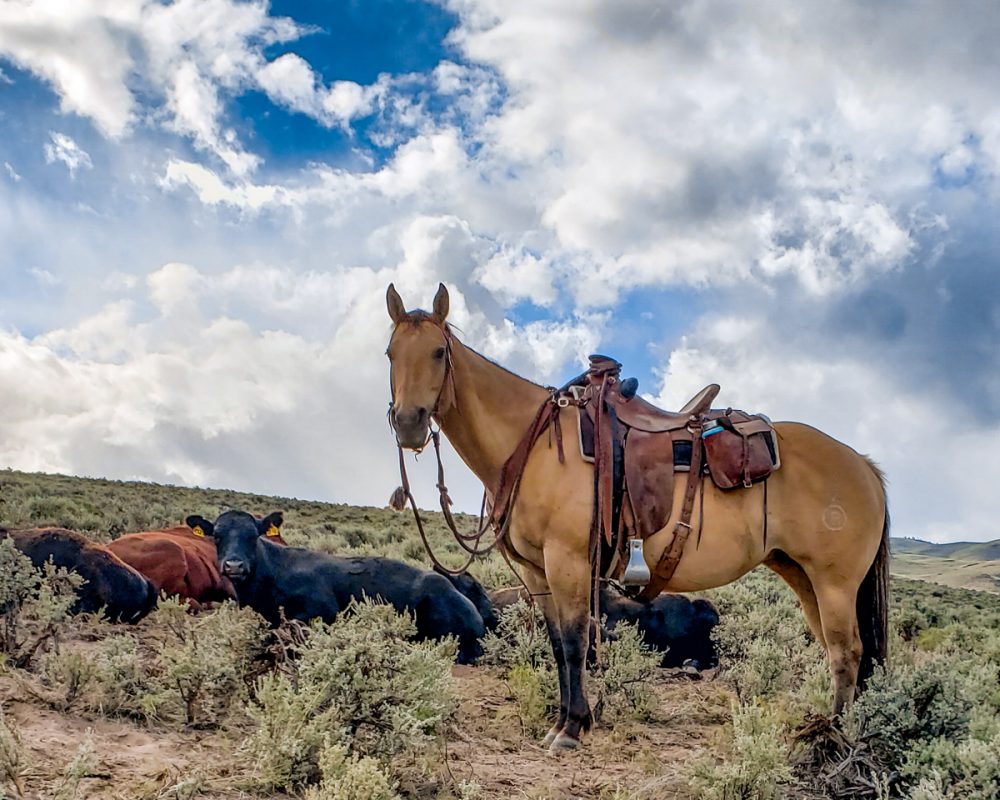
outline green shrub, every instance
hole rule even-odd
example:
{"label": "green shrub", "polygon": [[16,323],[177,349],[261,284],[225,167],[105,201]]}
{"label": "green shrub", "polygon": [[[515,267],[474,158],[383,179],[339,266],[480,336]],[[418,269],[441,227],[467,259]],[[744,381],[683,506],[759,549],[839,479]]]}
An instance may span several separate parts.
{"label": "green shrub", "polygon": [[853,709],[859,736],[865,738],[875,755],[886,765],[904,765],[910,756],[911,748],[927,745],[939,738],[962,739],[968,733],[972,703],[964,693],[962,677],[949,658],[927,658],[913,667],[901,666],[889,671],[878,668],[869,683],[868,690],[862,694]]}
{"label": "green shrub", "polygon": [[500,612],[498,625],[495,631],[488,632],[482,640],[483,654],[481,664],[510,668],[520,665],[536,668],[549,667],[554,671],[554,659],[544,620],[539,607],[519,600]]}
{"label": "green shrub", "polygon": [[223,604],[214,613],[195,616],[189,613],[186,604],[178,599],[161,600],[157,609],[150,615],[152,627],[162,627],[169,632],[156,661],[152,690],[143,701],[144,710],[159,718],[182,719],[185,724],[219,724],[233,706],[246,699],[248,690],[247,679],[253,662],[263,647],[265,624],[263,619],[253,612],[230,603]]}
{"label": "green shrub", "polygon": [[68,619],[70,609],[76,600],[76,591],[84,583],[80,576],[48,563],[42,570],[36,570],[29,559],[17,550],[10,538],[0,539],[0,651],[7,662],[16,667],[26,668],[35,656],[49,647],[55,647]]}
{"label": "green shrub", "polygon": [[599,700],[595,707],[595,716],[607,715],[613,720],[625,718],[648,719],[656,703],[656,698],[650,687],[651,679],[657,674],[661,656],[645,644],[636,625],[620,622],[615,629],[613,638],[603,642],[600,649],[601,667],[595,683],[598,687]]}
{"label": "green shrub", "polygon": [[757,704],[740,706],[734,704],[732,714],[732,753],[719,764],[713,759],[704,759],[695,763],[690,782],[698,797],[704,800],[775,800],[781,796],[782,787],[792,783],[793,777],[788,761],[788,747],[784,742],[782,726],[774,713]]}
{"label": "green shrub", "polygon": [[327,744],[321,752],[319,758],[319,768],[323,779],[318,786],[308,787],[303,800],[396,800],[399,796],[395,790],[395,783],[378,759],[349,753],[348,749],[342,745]]}
{"label": "green shrub", "polygon": [[22,741],[16,728],[7,721],[2,706],[0,706],[0,788],[6,789],[13,786],[16,797],[24,797],[23,775],[25,768],[25,754]]}
{"label": "green shrub", "polygon": [[720,622],[713,630],[713,639],[716,643],[724,676],[734,688],[741,702],[747,703],[758,697],[771,697],[780,692],[796,689],[807,676],[815,672],[815,665],[825,660],[822,649],[812,641],[806,627],[802,612],[793,594],[773,575],[758,570],[735,583],[715,591],[711,597],[719,610]]}
{"label": "green shrub", "polygon": [[317,780],[322,772],[321,753],[332,747],[343,747],[360,773],[370,773],[365,757],[379,759],[384,765],[395,754],[421,752],[439,737],[458,709],[450,672],[455,652],[455,642],[412,642],[415,626],[410,616],[399,615],[390,606],[367,602],[353,605],[351,611],[329,625],[314,620],[303,642],[294,646],[294,660],[289,662],[289,670],[260,678],[254,698],[245,707],[256,727],[242,747],[254,766],[251,782],[260,789],[290,788]]}
{"label": "green shrub", "polygon": [[88,729],[84,741],[79,747],[76,755],[64,768],[62,778],[54,796],[54,800],[76,800],[80,795],[80,784],[83,778],[92,776],[97,765],[92,729]]}

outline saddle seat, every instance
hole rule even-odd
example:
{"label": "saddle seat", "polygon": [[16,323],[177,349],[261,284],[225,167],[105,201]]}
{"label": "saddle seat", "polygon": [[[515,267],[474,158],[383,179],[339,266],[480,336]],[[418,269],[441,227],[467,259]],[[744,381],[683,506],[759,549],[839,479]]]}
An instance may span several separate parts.
{"label": "saddle seat", "polygon": [[608,397],[619,420],[631,428],[651,433],[658,433],[683,429],[696,421],[709,410],[712,402],[720,391],[719,384],[710,384],[701,390],[677,412],[673,412],[661,409],[636,394],[630,398],[621,392],[609,392]]}

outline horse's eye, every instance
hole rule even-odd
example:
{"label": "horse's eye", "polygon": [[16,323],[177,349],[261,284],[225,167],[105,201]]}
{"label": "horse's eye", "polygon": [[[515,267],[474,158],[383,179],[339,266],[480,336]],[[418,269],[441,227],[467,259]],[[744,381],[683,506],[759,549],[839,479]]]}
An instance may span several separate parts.
{"label": "horse's eye", "polygon": [[446,351],[445,347],[438,347],[434,352],[432,357],[436,360],[440,360],[444,358]]}

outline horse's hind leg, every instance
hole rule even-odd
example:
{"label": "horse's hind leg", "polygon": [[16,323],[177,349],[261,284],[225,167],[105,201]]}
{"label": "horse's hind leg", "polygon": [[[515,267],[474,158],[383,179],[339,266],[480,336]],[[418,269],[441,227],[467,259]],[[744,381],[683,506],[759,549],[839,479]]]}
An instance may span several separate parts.
{"label": "horse's hind leg", "polygon": [[834,687],[833,714],[838,717],[853,701],[856,695],[859,669],[862,653],[862,644],[858,624],[856,607],[857,585],[849,581],[844,581],[843,576],[816,576],[813,585],[816,592]]}
{"label": "horse's hind leg", "polygon": [[820,645],[826,649],[826,644],[818,602],[811,580],[801,566],[780,550],[774,550],[763,563],[782,578],[796,594],[810,630]]}

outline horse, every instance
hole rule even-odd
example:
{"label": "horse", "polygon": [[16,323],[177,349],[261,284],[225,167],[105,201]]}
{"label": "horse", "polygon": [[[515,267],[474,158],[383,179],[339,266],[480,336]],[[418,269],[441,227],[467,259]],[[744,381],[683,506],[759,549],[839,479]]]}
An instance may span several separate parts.
{"label": "horse", "polygon": [[[726,492],[704,479],[690,524],[702,535],[687,537],[678,566],[664,589],[673,592],[701,591],[731,583],[762,563],[776,572],[796,593],[811,632],[826,651],[832,680],[834,717],[846,710],[875,666],[887,658],[889,521],[884,475],[872,460],[815,428],[795,421],[774,424],[780,442],[781,466],[765,482]],[[393,328],[386,353],[390,362],[390,420],[400,448],[419,451],[427,444],[434,422],[493,498],[505,465],[544,405],[552,403],[553,391],[520,377],[461,343],[447,322],[450,295],[440,283],[430,311],[408,310],[391,283],[386,303]],[[554,447],[551,436],[541,436],[532,446],[499,544],[541,605],[559,674],[560,704],[558,717],[542,743],[552,751],[577,748],[593,721],[586,688],[586,660],[593,574],[589,545],[594,504],[594,468],[574,447]],[[643,542],[643,558],[652,570],[672,541],[685,487],[677,480],[671,520]],[[578,409],[571,405],[555,409],[562,431],[576,430]]]}

